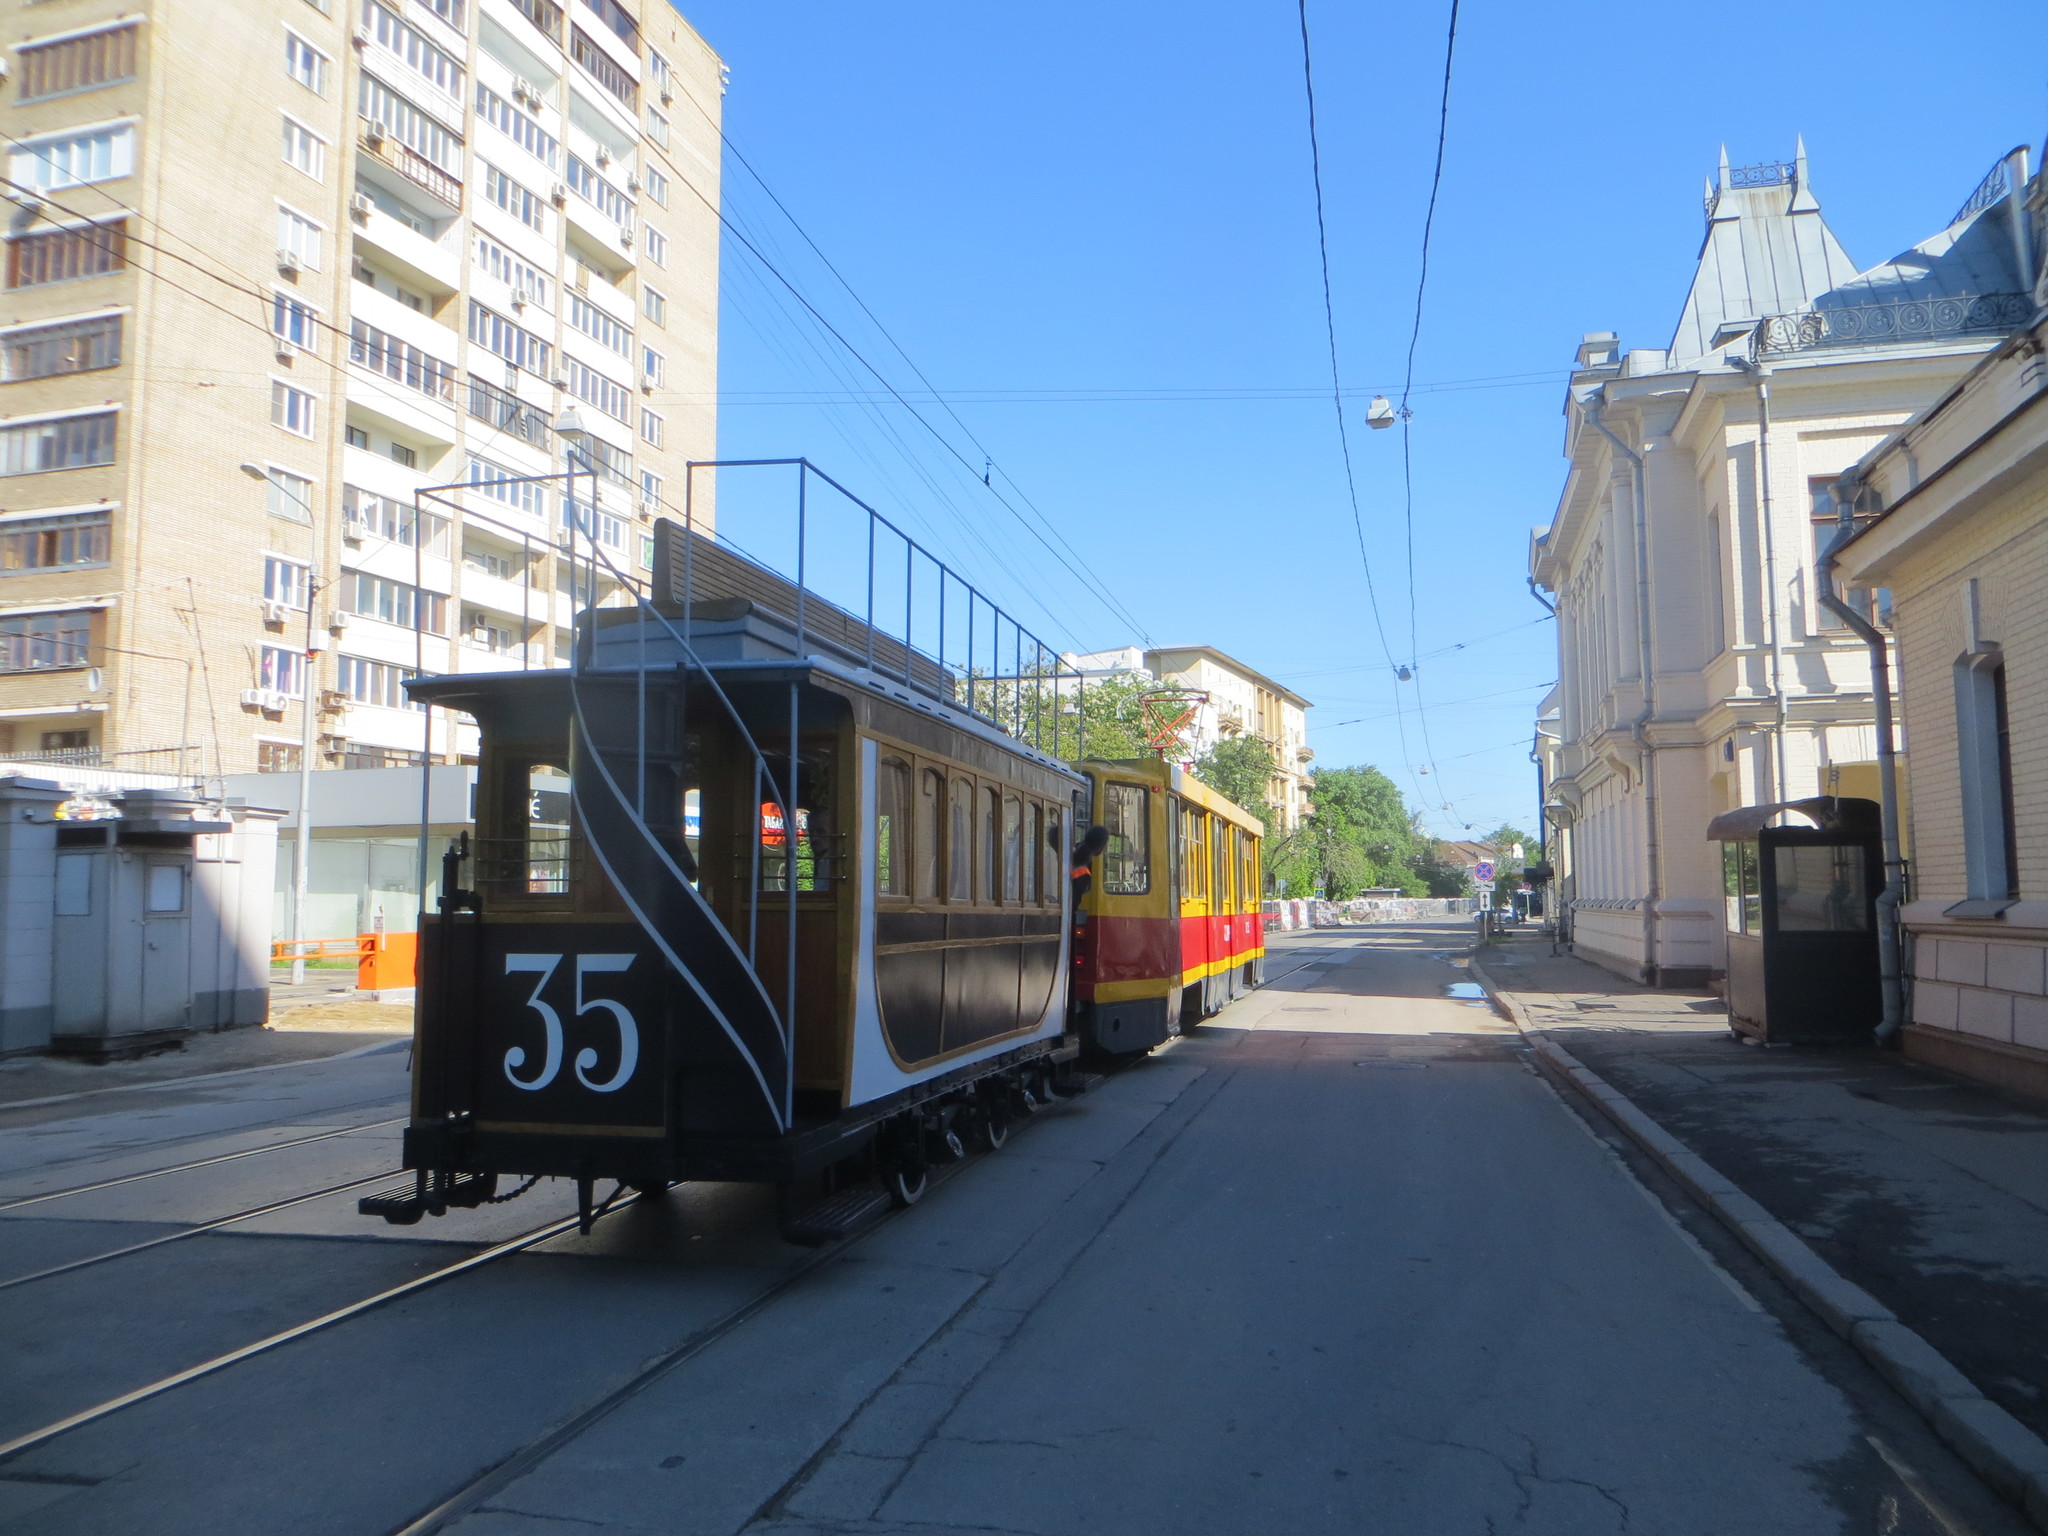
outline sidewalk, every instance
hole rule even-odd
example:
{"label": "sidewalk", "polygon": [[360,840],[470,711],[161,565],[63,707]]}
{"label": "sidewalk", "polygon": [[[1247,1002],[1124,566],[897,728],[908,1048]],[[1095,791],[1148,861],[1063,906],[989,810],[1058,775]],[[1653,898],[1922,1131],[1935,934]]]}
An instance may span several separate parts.
{"label": "sidewalk", "polygon": [[[0,1110],[50,1099],[332,1057],[366,1047],[411,1038],[412,1005],[377,1003],[322,978],[295,988],[288,981],[273,983],[270,1021],[267,1025],[194,1035],[178,1049],[135,1060],[97,1064],[46,1056],[22,1056],[0,1060]],[[343,973],[341,982],[353,982],[353,973]]]}
{"label": "sidewalk", "polygon": [[1878,1048],[1763,1048],[1732,1039],[1719,1000],[1710,994],[1647,989],[1564,953],[1552,958],[1546,937],[1516,933],[1476,954],[1474,964],[1532,1028],[1559,1044],[1805,1241],[1842,1276],[1873,1294],[1971,1379],[1979,1390],[2038,1434],[2048,1435],[2048,1106],[1940,1074]]}

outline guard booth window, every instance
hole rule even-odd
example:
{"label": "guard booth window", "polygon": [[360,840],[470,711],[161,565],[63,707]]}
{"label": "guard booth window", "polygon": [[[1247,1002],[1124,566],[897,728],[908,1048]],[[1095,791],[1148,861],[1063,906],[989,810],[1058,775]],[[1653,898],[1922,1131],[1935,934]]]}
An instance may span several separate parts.
{"label": "guard booth window", "polygon": [[1150,887],[1150,844],[1147,796],[1144,786],[1113,782],[1105,784],[1102,823],[1110,837],[1103,855],[1103,890],[1107,895],[1144,895]]}
{"label": "guard booth window", "polygon": [[1727,931],[1736,934],[1760,934],[1762,930],[1762,903],[1760,873],[1759,846],[1756,842],[1723,842],[1725,917]]}
{"label": "guard booth window", "polygon": [[1776,927],[1781,931],[1830,932],[1865,932],[1870,914],[1865,885],[1865,854],[1859,845],[1836,846],[1780,846],[1773,849],[1776,892]]}

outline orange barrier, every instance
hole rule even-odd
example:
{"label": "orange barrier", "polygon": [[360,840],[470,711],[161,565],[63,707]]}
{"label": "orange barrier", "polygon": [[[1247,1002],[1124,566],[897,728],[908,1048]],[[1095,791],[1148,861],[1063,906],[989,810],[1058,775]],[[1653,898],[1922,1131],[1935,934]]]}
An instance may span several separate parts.
{"label": "orange barrier", "polygon": [[288,963],[301,958],[309,960],[353,958],[357,963],[359,990],[385,990],[416,986],[417,966],[417,933],[404,932],[364,933],[349,939],[274,940],[271,945],[272,965]]}
{"label": "orange barrier", "polygon": [[369,991],[414,987],[417,980],[417,933],[409,931],[362,934],[363,951],[358,970],[358,990]]}

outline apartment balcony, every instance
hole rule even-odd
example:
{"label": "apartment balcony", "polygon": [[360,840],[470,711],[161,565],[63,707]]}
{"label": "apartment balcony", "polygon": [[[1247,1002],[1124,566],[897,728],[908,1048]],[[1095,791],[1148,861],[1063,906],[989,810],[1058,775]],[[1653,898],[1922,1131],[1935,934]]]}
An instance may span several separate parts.
{"label": "apartment balcony", "polygon": [[507,8],[518,15],[537,37],[558,49],[563,45],[565,15],[563,7],[552,0],[506,0]]}
{"label": "apartment balcony", "polygon": [[377,124],[358,120],[358,146],[366,159],[386,172],[398,176],[413,192],[422,193],[439,205],[436,211],[444,216],[460,212],[463,200],[463,184],[459,178],[445,171]]}
{"label": "apartment balcony", "polygon": [[459,600],[465,608],[478,608],[505,615],[515,624],[519,617],[536,624],[549,622],[560,607],[553,596],[541,583],[545,578],[545,567],[537,565],[534,572],[537,579],[530,587],[515,579],[488,574],[472,565],[461,567]]}
{"label": "apartment balcony", "polygon": [[372,205],[356,211],[353,218],[354,239],[358,247],[366,247],[382,260],[377,264],[389,268],[396,279],[442,296],[457,291],[461,285],[464,255],[460,247],[432,239]]}

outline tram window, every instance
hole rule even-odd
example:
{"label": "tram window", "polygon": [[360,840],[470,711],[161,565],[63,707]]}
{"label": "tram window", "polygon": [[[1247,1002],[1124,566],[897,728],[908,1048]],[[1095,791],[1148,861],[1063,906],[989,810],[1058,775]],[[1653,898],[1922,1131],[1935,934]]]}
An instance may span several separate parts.
{"label": "tram window", "polygon": [[565,894],[569,885],[570,779],[564,768],[537,762],[527,769],[524,836],[525,892],[537,895]]}
{"label": "tram window", "polygon": [[881,760],[877,788],[876,838],[876,889],[878,894],[900,896],[908,894],[911,851],[909,832],[910,771],[907,764],[894,758]]}
{"label": "tram window", "polygon": [[970,901],[973,895],[972,856],[973,842],[973,786],[965,778],[955,778],[950,782],[948,829],[946,842],[948,859],[947,897],[952,901]]}
{"label": "tram window", "polygon": [[1064,871],[1063,866],[1066,850],[1063,836],[1061,811],[1048,807],[1045,813],[1045,831],[1039,846],[1042,872],[1040,900],[1049,903],[1058,903],[1063,886]]}
{"label": "tram window", "polygon": [[1102,824],[1111,835],[1102,857],[1104,894],[1123,895],[1146,894],[1150,885],[1150,846],[1147,793],[1142,785],[1111,782],[1104,785]]}
{"label": "tram window", "polygon": [[[795,823],[793,859],[796,890],[801,893],[829,892],[838,870],[838,838],[834,815],[834,753],[822,747],[798,753],[794,805],[788,809]],[[785,834],[782,808],[765,793],[760,812],[762,859],[761,890],[785,892],[791,849]],[[777,782],[784,780],[787,758],[768,760]]]}
{"label": "tram window", "polygon": [[698,788],[692,787],[685,790],[683,796],[683,838],[689,857],[688,873],[694,886],[701,880],[701,830],[702,826],[701,805],[701,793]]}
{"label": "tram window", "polygon": [[1000,795],[998,789],[991,787],[983,790],[979,802],[979,821],[978,854],[980,869],[976,895],[980,901],[992,903],[998,900],[1001,851],[999,839],[1000,815]]}
{"label": "tram window", "polygon": [[1232,831],[1227,825],[1212,817],[1212,863],[1214,878],[1212,889],[1215,908],[1218,912],[1228,912],[1231,908],[1231,874],[1228,856],[1228,839]]}
{"label": "tram window", "polygon": [[1023,899],[1023,852],[1024,819],[1022,802],[1017,795],[1005,795],[1002,801],[1002,900],[1013,904]]}
{"label": "tram window", "polygon": [[922,901],[938,900],[941,887],[942,853],[942,807],[946,793],[945,775],[939,771],[927,769],[920,775],[912,853],[915,860],[914,897]]}
{"label": "tram window", "polygon": [[1043,810],[1035,801],[1025,806],[1020,853],[1022,888],[1022,899],[1026,904],[1038,901],[1039,871],[1041,862]]}

